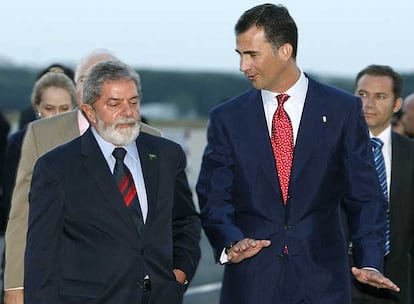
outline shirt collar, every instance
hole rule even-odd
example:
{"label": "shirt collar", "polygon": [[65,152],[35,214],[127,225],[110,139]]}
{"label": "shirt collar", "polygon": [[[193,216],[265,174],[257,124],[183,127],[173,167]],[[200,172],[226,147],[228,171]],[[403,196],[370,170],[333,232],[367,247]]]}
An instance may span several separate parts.
{"label": "shirt collar", "polygon": [[390,125],[385,129],[377,136],[373,136],[373,135],[370,130],[370,136],[371,138],[374,137],[378,138],[382,140],[384,144],[384,146],[389,146],[391,143],[391,125]]}
{"label": "shirt collar", "polygon": [[300,76],[296,83],[286,91],[284,92],[275,92],[267,90],[261,90],[262,98],[265,104],[270,103],[268,102],[276,103],[277,106],[277,101],[276,96],[282,93],[285,93],[289,95],[291,100],[296,103],[299,103],[303,105],[305,101],[304,94],[306,95],[308,83],[308,80],[304,73],[300,69]]}
{"label": "shirt collar", "polygon": [[82,113],[80,109],[78,109],[77,114],[78,121],[78,125],[80,133],[80,135],[83,135],[89,127],[89,123],[88,121]]}

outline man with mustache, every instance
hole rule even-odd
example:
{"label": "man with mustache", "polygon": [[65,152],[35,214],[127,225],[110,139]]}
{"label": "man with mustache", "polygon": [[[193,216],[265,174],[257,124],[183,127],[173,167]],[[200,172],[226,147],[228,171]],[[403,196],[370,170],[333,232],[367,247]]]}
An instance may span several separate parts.
{"label": "man with mustache", "polygon": [[[5,250],[4,299],[5,304],[23,304],[23,300],[24,254],[25,250],[29,208],[28,201],[28,194],[32,177],[33,169],[36,161],[39,157],[52,149],[73,139],[84,133],[88,127],[89,123],[81,112],[80,108],[83,104],[82,93],[82,84],[85,77],[91,67],[100,62],[110,60],[118,60],[110,51],[103,49],[97,49],[88,54],[80,60],[76,68],[75,78],[77,94],[78,109],[48,119],[36,121],[28,125],[27,131],[24,139],[11,205],[5,238]],[[160,131],[142,123],[140,131],[156,135],[161,135]]]}
{"label": "man with mustache", "polygon": [[80,137],[45,154],[36,162],[29,198],[30,203],[29,222],[25,260],[25,303],[62,303],[155,303],[181,303],[186,286],[193,276],[200,257],[199,241],[200,237],[200,222],[193,203],[185,172],[185,154],[179,145],[163,138],[143,133],[139,131],[139,106],[141,92],[139,76],[131,68],[120,62],[109,61],[96,64],[84,80],[82,109],[91,124],[90,128]]}

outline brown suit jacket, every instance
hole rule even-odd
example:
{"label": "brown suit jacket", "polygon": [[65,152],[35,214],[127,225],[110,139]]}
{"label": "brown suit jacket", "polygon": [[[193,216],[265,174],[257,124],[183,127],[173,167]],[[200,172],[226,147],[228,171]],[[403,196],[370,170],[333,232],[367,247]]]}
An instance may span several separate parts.
{"label": "brown suit jacket", "polygon": [[[50,150],[79,136],[78,119],[77,117],[78,109],[55,116],[36,121],[29,124],[25,138],[23,142],[21,156],[17,173],[15,186],[12,198],[9,220],[7,226],[5,239],[6,245],[5,262],[4,285],[5,290],[14,288],[23,287],[24,277],[24,257],[26,245],[26,237],[28,226],[28,216],[29,210],[28,197],[32,176],[34,166],[38,158]],[[147,133],[158,136],[162,135],[160,131],[145,124],[141,124],[141,132]]]}

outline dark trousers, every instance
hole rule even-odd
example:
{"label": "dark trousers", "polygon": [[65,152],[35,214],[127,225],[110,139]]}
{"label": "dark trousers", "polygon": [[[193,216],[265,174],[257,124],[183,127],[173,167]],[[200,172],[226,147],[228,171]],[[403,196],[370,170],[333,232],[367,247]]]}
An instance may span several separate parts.
{"label": "dark trousers", "polygon": [[[399,298],[399,294],[385,289],[378,289],[369,285],[361,283],[352,276],[352,304],[396,304],[401,303]],[[351,255],[349,256],[350,262],[350,266],[355,265],[353,260],[353,256]],[[387,257],[384,258],[387,259]]]}
{"label": "dark trousers", "polygon": [[399,299],[396,294],[384,289],[378,289],[374,287],[363,284],[353,279],[352,290],[352,304],[394,304],[400,303]]}
{"label": "dark trousers", "polygon": [[292,263],[290,261],[287,255],[283,260],[281,270],[279,282],[278,286],[282,286],[276,290],[273,299],[272,304],[307,304],[303,297],[301,293],[301,289],[299,288],[298,279],[295,274]]}
{"label": "dark trousers", "polygon": [[140,303],[144,304],[148,304],[150,299],[151,291],[144,291],[142,295],[142,302]]}

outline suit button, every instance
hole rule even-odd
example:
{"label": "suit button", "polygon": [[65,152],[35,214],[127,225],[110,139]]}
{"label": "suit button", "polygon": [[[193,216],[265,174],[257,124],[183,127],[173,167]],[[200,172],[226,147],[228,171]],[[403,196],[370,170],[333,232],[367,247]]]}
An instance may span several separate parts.
{"label": "suit button", "polygon": [[145,255],[145,250],[143,249],[140,250],[140,255]]}
{"label": "suit button", "polygon": [[284,230],[288,230],[292,228],[292,226],[288,224],[287,224],[285,225],[284,226]]}

